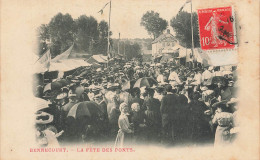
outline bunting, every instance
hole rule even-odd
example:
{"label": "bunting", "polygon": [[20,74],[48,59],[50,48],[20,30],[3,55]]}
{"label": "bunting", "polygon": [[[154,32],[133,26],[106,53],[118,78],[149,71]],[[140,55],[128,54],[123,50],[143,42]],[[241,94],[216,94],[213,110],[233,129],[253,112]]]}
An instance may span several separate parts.
{"label": "bunting", "polygon": [[191,0],[186,0],[186,1],[180,9],[178,13],[182,11],[186,4],[191,2]]}
{"label": "bunting", "polygon": [[103,11],[105,8],[110,2],[109,2],[105,4],[104,7],[97,13],[101,13],[102,16],[103,12]]}

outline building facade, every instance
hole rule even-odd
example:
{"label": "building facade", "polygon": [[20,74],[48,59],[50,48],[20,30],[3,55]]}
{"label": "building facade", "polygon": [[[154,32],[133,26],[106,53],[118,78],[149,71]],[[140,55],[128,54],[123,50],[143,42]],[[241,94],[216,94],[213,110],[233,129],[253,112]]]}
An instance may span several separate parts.
{"label": "building facade", "polygon": [[152,55],[153,57],[157,57],[162,55],[166,53],[167,54],[172,54],[174,53],[176,49],[175,50],[174,46],[179,43],[178,42],[176,38],[171,34],[169,28],[168,30],[167,28],[166,33],[161,34],[160,36],[155,39],[152,43]]}

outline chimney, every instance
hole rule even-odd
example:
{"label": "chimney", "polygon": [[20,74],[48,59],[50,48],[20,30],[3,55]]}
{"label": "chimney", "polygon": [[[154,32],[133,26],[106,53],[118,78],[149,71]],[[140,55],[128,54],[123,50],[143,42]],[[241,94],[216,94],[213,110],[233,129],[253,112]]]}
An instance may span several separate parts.
{"label": "chimney", "polygon": [[167,29],[167,33],[170,34],[170,29]]}

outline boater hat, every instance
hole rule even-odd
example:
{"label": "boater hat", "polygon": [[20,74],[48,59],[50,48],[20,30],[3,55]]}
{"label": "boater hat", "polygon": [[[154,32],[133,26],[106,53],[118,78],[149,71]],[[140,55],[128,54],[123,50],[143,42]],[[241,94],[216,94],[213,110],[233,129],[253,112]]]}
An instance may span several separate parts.
{"label": "boater hat", "polygon": [[37,114],[36,115],[36,123],[39,124],[47,124],[52,122],[53,120],[53,115],[50,114],[46,112],[41,112]]}

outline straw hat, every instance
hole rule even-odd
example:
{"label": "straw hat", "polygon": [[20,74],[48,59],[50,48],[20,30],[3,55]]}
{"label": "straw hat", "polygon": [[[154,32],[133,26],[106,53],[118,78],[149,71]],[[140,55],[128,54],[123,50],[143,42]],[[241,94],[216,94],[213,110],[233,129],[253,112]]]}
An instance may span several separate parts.
{"label": "straw hat", "polygon": [[[36,114],[36,123],[39,124],[48,124],[52,122],[54,118],[52,117],[54,116],[46,112],[42,112],[38,114]],[[47,120],[41,119],[44,117],[48,117],[48,119]]]}

